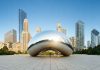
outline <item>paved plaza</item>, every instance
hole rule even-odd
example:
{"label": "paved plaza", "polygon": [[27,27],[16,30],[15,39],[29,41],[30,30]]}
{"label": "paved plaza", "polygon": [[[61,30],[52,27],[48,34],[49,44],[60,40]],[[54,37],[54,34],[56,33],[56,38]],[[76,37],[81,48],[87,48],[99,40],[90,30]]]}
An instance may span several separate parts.
{"label": "paved plaza", "polygon": [[100,70],[100,56],[94,55],[72,55],[69,57],[31,57],[28,55],[9,55],[5,56],[0,56],[0,70]]}

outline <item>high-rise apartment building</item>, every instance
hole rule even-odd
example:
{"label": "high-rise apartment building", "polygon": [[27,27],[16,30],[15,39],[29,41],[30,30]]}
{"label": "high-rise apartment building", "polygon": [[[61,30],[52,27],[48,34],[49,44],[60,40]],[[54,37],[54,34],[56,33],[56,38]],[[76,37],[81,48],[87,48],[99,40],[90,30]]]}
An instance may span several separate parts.
{"label": "high-rise apartment building", "polygon": [[24,19],[24,22],[22,34],[22,42],[23,52],[25,52],[26,51],[28,47],[28,43],[30,39],[30,34],[28,30],[28,20],[26,19]]}
{"label": "high-rise apartment building", "polygon": [[98,45],[98,41],[99,31],[98,31],[95,29],[94,28],[91,32],[91,47],[93,48]]}
{"label": "high-rise apartment building", "polygon": [[16,43],[17,42],[17,38],[16,31],[17,30],[13,29],[11,30],[5,34],[5,42]]}
{"label": "high-rise apartment building", "polygon": [[19,9],[19,42],[21,42],[21,36],[23,29],[23,23],[25,18],[27,18],[27,16],[26,12],[21,9]]}
{"label": "high-rise apartment building", "polygon": [[76,43],[77,49],[81,49],[85,48],[84,43],[84,23],[82,21],[78,21],[76,24]]}

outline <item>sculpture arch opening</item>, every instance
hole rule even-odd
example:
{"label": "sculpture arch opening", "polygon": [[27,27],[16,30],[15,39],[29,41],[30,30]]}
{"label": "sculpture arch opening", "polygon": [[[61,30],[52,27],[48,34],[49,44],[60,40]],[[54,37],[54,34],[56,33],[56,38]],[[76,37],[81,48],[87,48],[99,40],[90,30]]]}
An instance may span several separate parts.
{"label": "sculpture arch opening", "polygon": [[40,51],[38,55],[36,56],[64,56],[62,53],[55,49],[51,50],[52,49],[45,49],[41,51]]}

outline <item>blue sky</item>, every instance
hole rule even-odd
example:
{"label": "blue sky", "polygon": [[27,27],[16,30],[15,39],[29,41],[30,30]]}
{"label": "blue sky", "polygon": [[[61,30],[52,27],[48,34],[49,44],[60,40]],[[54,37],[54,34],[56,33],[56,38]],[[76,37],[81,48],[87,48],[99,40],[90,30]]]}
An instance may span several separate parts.
{"label": "blue sky", "polygon": [[43,30],[56,30],[56,26],[57,22],[61,22],[62,26],[67,29],[67,35],[68,37],[75,36],[75,24],[78,20],[82,20],[85,24],[85,41],[90,40],[91,36],[90,38],[90,33],[93,28],[98,29],[96,30],[100,31],[100,0],[0,0],[0,41],[3,41],[4,39],[4,34],[8,31],[12,29],[16,29],[18,34],[18,9],[20,8],[24,10],[27,14],[29,22],[29,30],[32,36],[34,35],[36,26],[40,26],[42,29]]}

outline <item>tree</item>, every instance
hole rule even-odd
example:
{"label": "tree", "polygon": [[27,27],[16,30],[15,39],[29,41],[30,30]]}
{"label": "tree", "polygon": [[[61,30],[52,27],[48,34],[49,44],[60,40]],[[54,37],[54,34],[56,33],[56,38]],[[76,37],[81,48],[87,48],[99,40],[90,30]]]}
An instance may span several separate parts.
{"label": "tree", "polygon": [[8,51],[8,50],[7,46],[4,44],[4,47],[1,49],[6,52]]}
{"label": "tree", "polygon": [[75,50],[74,54],[82,54],[95,55],[100,55],[100,45],[96,46],[94,48],[90,47],[88,49],[84,50],[85,49],[76,51]]}

